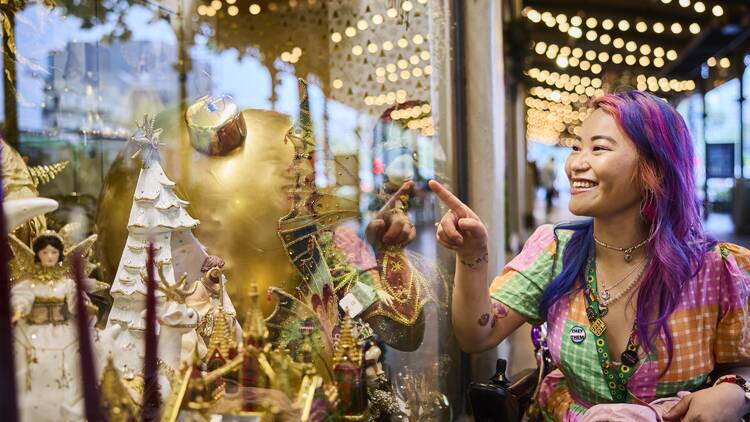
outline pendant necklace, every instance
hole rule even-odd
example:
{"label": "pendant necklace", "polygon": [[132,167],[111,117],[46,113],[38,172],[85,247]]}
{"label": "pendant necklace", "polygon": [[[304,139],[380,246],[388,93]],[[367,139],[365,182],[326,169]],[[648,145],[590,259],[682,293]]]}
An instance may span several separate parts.
{"label": "pendant necklace", "polygon": [[637,265],[626,275],[611,286],[605,287],[602,282],[601,285],[600,296],[602,300],[602,304],[606,306],[610,303],[615,301],[623,294],[631,289],[634,282],[632,280],[630,285],[629,285],[619,294],[617,298],[610,300],[611,296],[610,291],[614,291],[621,283],[629,278],[636,270],[641,269],[641,271],[638,275],[634,280],[638,280],[642,274],[643,268],[645,268],[644,261],[645,263],[645,258]]}
{"label": "pendant necklace", "polygon": [[610,245],[598,239],[594,235],[594,239],[597,244],[605,248],[618,251],[624,253],[624,260],[628,263],[632,261],[633,257],[632,253],[636,250],[647,244],[651,240],[651,236],[636,245],[629,247],[625,248],[617,247]]}

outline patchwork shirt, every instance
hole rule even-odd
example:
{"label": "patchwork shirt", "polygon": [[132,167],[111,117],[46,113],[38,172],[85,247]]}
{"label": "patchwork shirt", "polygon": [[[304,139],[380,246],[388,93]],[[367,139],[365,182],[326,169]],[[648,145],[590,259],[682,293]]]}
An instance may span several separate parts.
{"label": "patchwork shirt", "polygon": [[[642,347],[640,360],[627,384],[630,394],[645,402],[676,395],[678,391],[693,390],[700,386],[717,364],[733,364],[750,365],[750,250],[728,243],[720,243],[706,253],[702,268],[684,287],[679,304],[668,320],[673,340],[673,361],[662,377],[668,358],[664,342],[658,341],[650,354],[646,355]],[[593,335],[588,335],[580,344],[570,340],[569,333],[573,326],[589,327],[583,290],[579,289],[563,297],[549,309],[547,321],[547,343],[557,368],[543,380],[538,399],[542,413],[547,420],[576,421],[594,404],[612,403],[612,398],[599,361]],[[541,323],[539,303],[546,286],[562,269],[563,251],[572,234],[570,230],[558,230],[556,240],[552,225],[543,225],[537,229],[525,244],[522,252],[506,265],[501,275],[495,278],[490,288],[491,297],[521,314],[531,323]],[[553,256],[557,251],[558,257],[553,270]]]}

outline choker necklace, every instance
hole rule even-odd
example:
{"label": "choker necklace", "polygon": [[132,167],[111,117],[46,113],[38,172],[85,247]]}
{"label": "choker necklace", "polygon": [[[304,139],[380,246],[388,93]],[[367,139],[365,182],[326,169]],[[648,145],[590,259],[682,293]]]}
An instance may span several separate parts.
{"label": "choker necklace", "polygon": [[625,262],[631,262],[633,258],[632,252],[648,243],[651,239],[651,236],[636,245],[630,247],[624,248],[612,246],[606,243],[601,241],[594,236],[594,239],[597,244],[608,249],[619,251],[624,253],[624,258]]}

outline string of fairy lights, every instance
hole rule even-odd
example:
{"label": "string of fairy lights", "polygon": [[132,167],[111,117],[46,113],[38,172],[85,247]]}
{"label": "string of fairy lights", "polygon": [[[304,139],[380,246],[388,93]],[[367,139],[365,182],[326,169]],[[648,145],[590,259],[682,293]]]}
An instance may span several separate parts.
{"label": "string of fairy lights", "polygon": [[[375,80],[382,85],[423,77],[429,78],[433,71],[430,52],[426,50],[420,50],[406,57],[401,53],[390,62],[375,68],[374,72]],[[413,48],[418,49],[429,41],[429,36],[425,34],[415,34],[410,37],[402,36],[395,40],[386,40],[381,43],[369,41],[365,43],[355,43],[349,47],[352,55],[359,56],[368,54],[382,56],[384,52],[398,51]],[[330,36],[331,41],[335,44],[341,43],[348,38],[351,39],[362,33],[375,30],[379,26],[384,24],[387,19],[397,19],[399,15],[398,8],[393,7],[386,9],[385,14],[375,13],[367,19],[363,18],[358,20],[355,24],[348,26],[342,30],[333,31]],[[364,104],[368,106],[376,106],[400,104],[407,101],[408,95],[402,90],[387,91],[377,95],[366,95],[363,99]],[[414,10],[414,3],[408,0],[400,3],[400,7],[405,13]],[[335,78],[332,82],[333,89],[345,89],[344,82],[341,78]],[[426,4],[428,0],[417,0],[415,3]]]}
{"label": "string of fairy lights", "polygon": [[[429,46],[429,35],[424,32],[406,36],[402,33],[396,34],[394,38],[387,37],[377,42],[370,40],[374,30],[383,33],[385,23],[399,19],[401,13],[417,12],[416,7],[426,5],[428,0],[405,1],[395,3],[383,13],[374,13],[368,16],[362,16],[354,23],[348,23],[346,27],[334,29],[330,34],[332,44],[344,46],[354,56],[369,56],[374,58],[371,63],[375,63],[373,74],[368,76],[368,80],[375,80],[382,88],[378,95],[365,93],[362,99],[365,106],[377,107],[398,105],[391,114],[391,119],[404,121],[407,127],[418,131],[427,136],[435,134],[429,103],[403,110],[399,105],[413,99],[415,94],[399,87],[399,83],[421,78],[429,79],[433,72],[430,50],[422,48]],[[332,80],[331,87],[336,90],[348,89],[344,78],[336,76]]]}
{"label": "string of fairy lights", "polygon": [[[536,26],[558,31],[566,35],[567,40],[556,43],[546,40],[532,40],[532,52],[542,60],[535,60],[542,66],[527,68],[524,73],[531,82],[525,102],[526,110],[527,139],[549,144],[570,144],[581,122],[592,110],[587,106],[591,99],[603,94],[611,88],[610,84],[614,79],[605,75],[610,64],[632,67],[618,83],[660,95],[692,91],[696,89],[696,82],[656,76],[662,67],[679,59],[678,51],[660,43],[660,35],[680,36],[686,34],[693,36],[700,34],[703,29],[698,21],[687,22],[667,21],[646,18],[628,19],[610,16],[583,16],[527,7],[522,12],[522,16]],[[673,7],[690,8],[700,20],[707,16],[720,17],[725,13],[722,5],[688,0],[659,0],[664,4]],[[728,57],[710,57],[706,63],[708,67],[729,68],[732,64]]]}
{"label": "string of fairy lights", "polygon": [[[428,81],[433,73],[429,48],[430,38],[428,33],[413,33],[406,36],[403,31],[392,32],[387,25],[394,24],[400,25],[405,15],[411,13],[416,16],[423,12],[429,0],[402,0],[388,3],[384,9],[372,10],[368,7],[366,12],[343,25],[331,28],[329,38],[334,46],[342,48],[353,57],[365,58],[364,62],[372,64],[372,74],[366,75],[367,81],[375,81],[382,87],[377,94],[364,94],[361,101],[368,107],[375,107],[399,105],[413,99],[420,92],[407,92],[409,85],[407,81],[417,81],[415,85],[419,90],[423,85],[418,81],[421,77]],[[239,0],[202,0],[196,10],[199,16],[215,17],[236,16],[245,13],[252,17],[268,12],[279,12],[286,2],[251,3],[241,7]],[[413,114],[396,107],[394,120],[409,120],[404,122],[407,127],[418,130],[427,135],[435,133],[431,116],[408,117]],[[357,82],[334,72],[331,78],[331,88],[340,93],[351,92]],[[297,46],[281,53],[279,59],[294,66],[301,58],[303,53],[302,47]],[[299,0],[288,0],[288,5],[295,8]],[[312,4],[319,0],[306,0]]]}

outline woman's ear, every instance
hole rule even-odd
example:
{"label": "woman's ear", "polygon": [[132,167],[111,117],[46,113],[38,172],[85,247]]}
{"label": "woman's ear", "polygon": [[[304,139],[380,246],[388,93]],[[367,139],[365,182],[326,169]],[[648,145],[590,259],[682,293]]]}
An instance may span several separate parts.
{"label": "woman's ear", "polygon": [[642,219],[647,222],[652,222],[656,217],[656,205],[654,192],[650,190],[646,190],[642,197],[640,210],[640,214]]}

